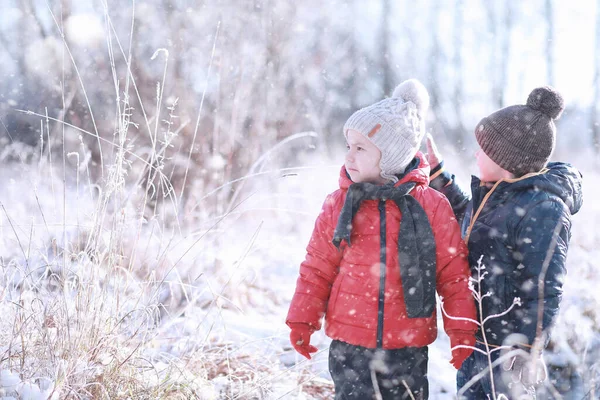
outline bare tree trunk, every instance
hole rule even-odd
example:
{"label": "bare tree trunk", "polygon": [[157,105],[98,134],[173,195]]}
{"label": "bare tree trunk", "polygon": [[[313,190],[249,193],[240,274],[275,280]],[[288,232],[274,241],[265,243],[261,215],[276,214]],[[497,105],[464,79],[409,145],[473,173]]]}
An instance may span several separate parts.
{"label": "bare tree trunk", "polygon": [[592,143],[596,154],[600,154],[600,122],[598,118],[598,104],[600,104],[600,0],[597,0],[596,17],[595,47],[594,52],[594,58],[595,64],[593,85],[594,87],[594,98],[591,106],[590,115],[590,129],[592,133]]}
{"label": "bare tree trunk", "polygon": [[547,83],[552,86],[556,85],[555,84],[554,67],[554,21],[553,4],[553,0],[546,0],[546,7],[545,7],[547,26],[546,51],[547,75]]}
{"label": "bare tree trunk", "polygon": [[462,148],[464,140],[465,131],[462,114],[463,90],[463,65],[462,52],[463,30],[463,24],[464,0],[456,0],[454,11],[454,30],[453,34],[454,42],[453,66],[455,74],[455,78],[454,95],[452,100],[456,117],[456,138],[458,147]]}
{"label": "bare tree trunk", "polygon": [[428,73],[429,77],[429,81],[428,89],[430,97],[430,105],[431,113],[435,118],[432,131],[444,131],[447,125],[444,119],[441,107],[441,100],[440,87],[438,83],[439,75],[439,68],[441,63],[440,56],[442,51],[439,36],[439,17],[441,5],[441,0],[435,0],[431,8],[431,25],[432,44],[428,61],[429,69]]}
{"label": "bare tree trunk", "polygon": [[[491,47],[492,51],[491,58],[492,94],[492,104],[497,108],[503,107],[504,103],[504,94],[506,89],[508,76],[508,69],[510,54],[510,39],[514,15],[513,14],[514,10],[511,2],[499,3],[501,7],[504,6],[504,19],[501,33],[497,16],[498,10],[496,8],[496,2],[485,2],[488,20],[488,25],[492,39]],[[495,50],[500,48],[500,53]]]}
{"label": "bare tree trunk", "polygon": [[[358,108],[358,91],[357,82],[359,71],[358,65],[359,65],[357,44],[355,31],[351,28],[348,34],[350,35],[349,40],[349,45],[348,54],[352,64],[352,71],[349,83],[349,90],[351,110],[354,110]],[[350,14],[351,20],[357,20],[357,6],[355,0],[349,0]]]}
{"label": "bare tree trunk", "polygon": [[22,6],[21,10],[26,12],[26,15],[30,15],[35,22],[40,34],[41,38],[46,38],[48,35],[41,20],[39,16],[36,12],[36,9],[34,5],[32,0],[26,0],[20,4]]}
{"label": "bare tree trunk", "polygon": [[390,37],[389,21],[391,6],[390,0],[382,0],[381,30],[380,45],[380,58],[382,78],[382,88],[384,95],[390,95],[392,87],[392,78],[389,63],[390,56],[389,51],[389,35]]}
{"label": "bare tree trunk", "polygon": [[511,36],[513,24],[513,20],[515,17],[515,6],[510,2],[505,2],[504,19],[504,30],[501,39],[502,46],[501,47],[500,72],[498,85],[499,91],[498,106],[503,108],[504,104],[505,91],[508,85],[508,67],[510,63]]}
{"label": "bare tree trunk", "polygon": [[498,47],[498,26],[495,6],[495,2],[485,2],[486,12],[488,21],[487,25],[491,36],[491,41],[490,46],[491,50],[490,59],[490,68],[489,70],[491,78],[492,87],[491,91],[492,103],[496,108],[500,108],[502,104],[502,89],[499,85],[498,73],[500,61],[496,50]]}
{"label": "bare tree trunk", "polygon": [[416,2],[404,1],[396,0],[395,3],[397,8],[401,2],[402,8],[399,14],[403,17],[401,21],[396,22],[397,25],[403,26],[403,29],[399,32],[405,39],[404,41],[409,44],[404,54],[401,65],[402,76],[398,79],[399,81],[419,75],[419,70],[418,61],[422,50],[421,46],[417,43],[422,42],[417,38],[421,33],[418,27],[415,27],[417,19],[411,17],[416,12],[420,13],[421,11],[416,4],[419,4]]}
{"label": "bare tree trunk", "polygon": [[68,17],[70,17],[72,13],[72,0],[62,0],[62,7],[61,5],[62,11],[62,16],[64,20],[68,19]]}

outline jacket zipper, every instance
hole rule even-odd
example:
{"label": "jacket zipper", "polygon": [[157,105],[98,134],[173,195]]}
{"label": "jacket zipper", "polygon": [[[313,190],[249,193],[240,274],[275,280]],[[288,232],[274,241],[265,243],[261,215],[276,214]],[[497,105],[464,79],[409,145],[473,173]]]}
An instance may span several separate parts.
{"label": "jacket zipper", "polygon": [[380,216],[380,282],[379,286],[378,309],[377,341],[377,348],[383,348],[384,301],[386,273],[386,225],[385,202],[384,200],[380,200],[378,205]]}

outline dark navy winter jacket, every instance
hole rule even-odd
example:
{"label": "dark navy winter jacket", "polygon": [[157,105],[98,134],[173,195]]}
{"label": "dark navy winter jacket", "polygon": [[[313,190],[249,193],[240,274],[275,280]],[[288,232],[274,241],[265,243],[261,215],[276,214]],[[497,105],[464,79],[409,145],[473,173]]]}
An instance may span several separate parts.
{"label": "dark navy winter jacket", "polygon": [[[488,342],[499,346],[510,333],[523,333],[531,344],[536,336],[540,298],[543,302],[541,327],[547,340],[548,330],[558,313],[566,271],[566,260],[571,228],[571,216],[579,210],[582,204],[582,177],[579,171],[565,163],[549,163],[541,173],[510,180],[502,180],[492,188],[482,185],[478,178],[472,176],[471,195],[461,189],[451,174],[444,172],[431,184],[447,196],[461,225],[463,236],[467,241],[471,271],[474,278],[478,277],[478,262],[480,258],[487,274],[481,281],[481,294],[490,293],[482,302],[483,318],[489,317],[484,326]],[[490,317],[507,311],[518,297],[521,304],[516,306],[508,313],[499,317]],[[482,334],[479,330],[478,335],[481,340]]]}

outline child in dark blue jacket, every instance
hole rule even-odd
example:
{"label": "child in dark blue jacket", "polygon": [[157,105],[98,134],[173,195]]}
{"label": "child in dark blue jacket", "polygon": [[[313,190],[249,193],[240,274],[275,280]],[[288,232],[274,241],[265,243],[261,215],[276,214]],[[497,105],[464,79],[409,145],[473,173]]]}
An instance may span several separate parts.
{"label": "child in dark blue jacket", "polygon": [[[560,94],[550,87],[540,87],[531,92],[525,105],[515,105],[501,109],[482,119],[475,129],[475,136],[480,148],[476,155],[480,177],[472,177],[471,194],[461,189],[452,175],[445,170],[432,138],[428,137],[428,160],[432,166],[431,185],[447,196],[461,225],[463,236],[469,250],[469,260],[473,276],[485,275],[474,288],[483,295],[480,319],[486,322],[477,334],[477,350],[464,362],[457,376],[457,385],[463,399],[479,399],[492,398],[492,392],[503,393],[511,398],[518,398],[524,393],[534,393],[536,386],[547,378],[541,352],[548,340],[549,329],[558,313],[566,267],[566,259],[571,227],[571,217],[582,205],[582,176],[574,167],[564,163],[547,163],[555,145],[555,122],[565,107]],[[491,375],[487,371],[474,383],[469,381],[488,367],[490,349],[492,362],[498,360]],[[478,271],[478,262],[486,267]]]}

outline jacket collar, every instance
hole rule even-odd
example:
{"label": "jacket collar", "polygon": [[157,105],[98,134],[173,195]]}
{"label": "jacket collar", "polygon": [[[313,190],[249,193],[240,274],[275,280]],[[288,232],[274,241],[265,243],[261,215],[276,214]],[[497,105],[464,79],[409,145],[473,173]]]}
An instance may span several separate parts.
{"label": "jacket collar", "polygon": [[[543,191],[553,194],[562,200],[569,209],[572,214],[577,213],[582,205],[582,176],[580,172],[569,164],[557,162],[551,162],[539,173],[528,174],[520,178],[503,180],[495,184],[495,191],[504,195],[508,195],[515,192],[528,190]],[[474,205],[478,205],[482,199],[490,189],[486,187],[482,187],[482,184],[478,177],[472,176],[471,186]]]}

